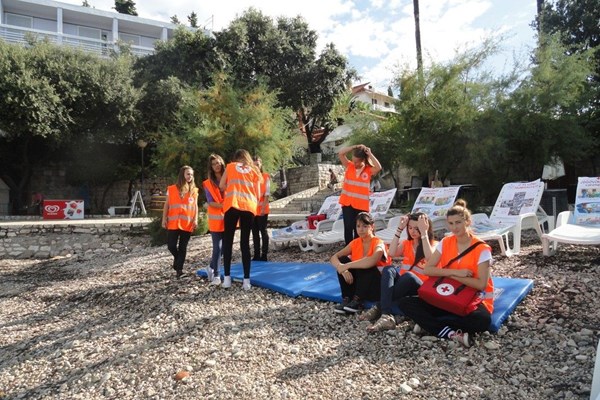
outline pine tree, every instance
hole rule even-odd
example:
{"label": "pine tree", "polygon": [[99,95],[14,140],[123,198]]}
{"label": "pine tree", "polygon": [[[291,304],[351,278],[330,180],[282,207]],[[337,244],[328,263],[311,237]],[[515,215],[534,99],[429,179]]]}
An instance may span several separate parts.
{"label": "pine tree", "polygon": [[190,15],[187,16],[190,26],[194,28],[198,28],[198,17],[197,15],[193,10]]}
{"label": "pine tree", "polygon": [[138,15],[137,11],[135,7],[135,4],[133,0],[115,0],[115,5],[114,9],[119,13],[131,15],[136,16]]}

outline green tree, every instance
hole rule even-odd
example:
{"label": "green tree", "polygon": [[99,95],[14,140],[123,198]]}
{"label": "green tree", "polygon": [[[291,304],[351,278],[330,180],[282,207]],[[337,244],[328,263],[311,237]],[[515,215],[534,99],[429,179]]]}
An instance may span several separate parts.
{"label": "green tree", "polygon": [[189,16],[188,14],[188,21],[191,27],[196,28],[198,28],[198,17],[197,15],[193,10]]}
{"label": "green tree", "polygon": [[46,42],[31,42],[28,47],[0,42],[0,92],[4,93],[0,98],[0,129],[3,133],[0,159],[0,174],[11,189],[15,211],[20,210],[34,168],[60,157],[58,150],[68,145],[76,146],[86,141],[125,142],[132,139],[135,123],[136,105],[139,93],[133,88],[131,62],[129,58],[103,59],[64,47],[58,47]]}
{"label": "green tree", "polygon": [[115,0],[115,4],[114,9],[119,13],[131,15],[136,16],[138,15],[135,5],[135,2],[132,0]]}
{"label": "green tree", "polygon": [[208,36],[201,30],[192,31],[182,26],[176,30],[172,39],[164,42],[158,42],[155,47],[155,53],[151,55],[137,59],[134,68],[136,72],[136,85],[141,86],[147,82],[153,82],[166,79],[172,76],[177,78],[184,85],[191,87],[208,88],[211,83],[211,77],[214,72],[221,70],[223,62],[216,49],[214,39]]}
{"label": "green tree", "polygon": [[228,160],[238,148],[245,148],[253,154],[260,154],[267,170],[279,165],[290,156],[291,141],[290,137],[289,124],[286,120],[287,112],[278,107],[276,94],[264,85],[260,84],[246,90],[237,89],[224,74],[217,74],[211,87],[196,93],[196,105],[186,109],[184,113],[197,113],[201,119],[200,123],[191,122],[186,129],[164,133],[158,144],[156,162],[161,169],[175,171],[183,164],[202,166],[197,175],[203,176],[206,159],[210,153],[218,153]]}
{"label": "green tree", "polygon": [[174,15],[170,17],[170,22],[173,24],[180,25],[181,23],[181,22],[178,17],[177,15]]}
{"label": "green tree", "polygon": [[[553,1],[544,1],[536,23],[541,36],[558,34],[565,47],[564,50],[566,55],[575,56],[586,54],[594,61],[594,68],[589,77],[592,84],[589,88],[594,94],[590,104],[584,106],[579,110],[583,126],[595,139],[595,146],[589,164],[593,174],[597,174],[600,169],[600,126],[600,73],[600,18],[600,8],[596,0],[555,0]],[[542,44],[550,39],[545,39],[539,42]],[[591,173],[584,169],[582,173]]]}
{"label": "green tree", "polygon": [[269,88],[277,91],[280,104],[293,110],[302,133],[306,136],[310,153],[321,152],[320,145],[335,125],[327,118],[335,98],[346,91],[349,84],[356,73],[348,65],[346,58],[338,52],[332,44],[328,44],[317,58],[316,56],[317,34],[302,17],[289,18],[279,17],[276,23],[256,9],[250,8],[243,15],[236,19],[223,31],[215,33],[218,49],[223,53],[227,70],[235,80],[235,84],[244,87],[255,85],[264,80]]}

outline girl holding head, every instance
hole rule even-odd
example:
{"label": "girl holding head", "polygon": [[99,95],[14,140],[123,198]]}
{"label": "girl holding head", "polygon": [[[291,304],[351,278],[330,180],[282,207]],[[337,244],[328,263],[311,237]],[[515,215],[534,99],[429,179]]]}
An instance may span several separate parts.
{"label": "girl holding head", "polygon": [[220,182],[220,189],[224,191],[224,201],[223,205],[224,217],[223,251],[224,273],[223,288],[231,288],[231,280],[230,273],[233,243],[236,227],[239,222],[240,232],[240,245],[244,275],[242,289],[247,290],[251,289],[250,280],[250,269],[251,259],[249,239],[260,196],[262,177],[260,171],[254,164],[249,152],[243,149],[239,149],[235,153],[232,161],[226,167]]}
{"label": "girl holding head", "polygon": [[180,168],[176,185],[167,186],[167,200],[163,208],[162,227],[167,229],[167,245],[169,250],[173,256],[173,268],[176,272],[178,279],[183,273],[183,267],[186,256],[188,243],[192,232],[196,229],[198,222],[198,208],[197,204],[198,196],[198,189],[195,184],[194,177],[194,170],[189,166],[185,165]]}
{"label": "girl holding head", "polygon": [[[416,297],[405,297],[399,300],[399,309],[408,317],[415,321],[414,333],[420,333],[423,329],[441,338],[457,341],[467,348],[473,344],[473,333],[486,331],[490,325],[493,308],[493,285],[491,275],[491,265],[492,261],[491,250],[489,246],[473,235],[470,228],[471,222],[471,214],[464,200],[460,199],[448,210],[446,217],[448,226],[452,235],[446,237],[436,246],[435,250],[424,266],[424,273],[432,278],[443,276],[449,276],[465,285],[481,291],[483,300],[474,311],[465,316],[459,316],[431,305]],[[470,251],[461,254],[476,244]],[[462,254],[460,258],[452,260]]]}
{"label": "girl holding head", "polygon": [[225,171],[225,163],[221,156],[215,154],[211,154],[208,159],[207,172],[207,179],[203,181],[203,185],[208,207],[207,206],[208,227],[212,241],[212,253],[210,265],[207,268],[207,277],[211,285],[220,285],[221,281],[219,273],[219,262],[221,257],[224,226],[223,196],[223,192],[219,187],[220,181]]}
{"label": "girl holding head", "polygon": [[[385,267],[382,272],[380,302],[367,311],[359,315],[358,320],[376,321],[366,329],[370,332],[395,329],[396,325],[395,319],[392,313],[392,307],[400,298],[417,295],[417,290],[428,277],[424,272],[423,267],[434,251],[435,245],[433,234],[432,222],[426,214],[420,212],[401,216],[398,227],[390,246],[390,253],[392,257],[402,256],[402,265],[398,268],[391,266]],[[401,235],[405,230],[407,239],[401,240]]]}
{"label": "girl holding head", "polygon": [[[364,212],[369,212],[369,192],[371,177],[377,174],[382,168],[380,163],[372,153],[371,149],[361,144],[341,148],[338,153],[338,156],[342,165],[345,169],[345,175],[341,195],[339,201],[342,207],[342,212],[344,224],[344,238],[347,245],[359,235],[356,229],[356,218],[359,213]],[[347,154],[352,152],[352,159],[348,161]]]}

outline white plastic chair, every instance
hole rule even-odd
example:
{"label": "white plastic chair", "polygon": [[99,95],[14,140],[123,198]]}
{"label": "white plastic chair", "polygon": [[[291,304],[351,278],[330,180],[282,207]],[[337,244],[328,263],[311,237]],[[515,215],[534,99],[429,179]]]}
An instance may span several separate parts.
{"label": "white plastic chair", "polygon": [[558,214],[556,228],[548,233],[542,235],[542,239],[543,255],[548,256],[553,255],[557,249],[558,243],[581,245],[600,245],[600,226],[594,226],[578,225],[570,222],[573,218],[573,213],[569,211],[564,211]]}
{"label": "white plastic chair", "polygon": [[382,239],[385,243],[389,245],[393,239],[393,238],[396,233],[400,220],[402,216],[395,216],[388,220],[386,228],[383,229],[376,232],[376,236]]}
{"label": "white plastic chair", "polygon": [[[473,214],[472,219],[472,229],[477,237],[486,241],[494,240],[498,242],[502,254],[508,257],[519,253],[521,245],[521,231],[527,229],[535,229],[541,241],[543,233],[540,225],[547,223],[549,227],[554,225],[552,220],[539,206],[545,185],[539,179],[533,182],[523,183],[508,183],[503,186],[489,217],[485,214]],[[518,207],[518,214],[514,211]]]}

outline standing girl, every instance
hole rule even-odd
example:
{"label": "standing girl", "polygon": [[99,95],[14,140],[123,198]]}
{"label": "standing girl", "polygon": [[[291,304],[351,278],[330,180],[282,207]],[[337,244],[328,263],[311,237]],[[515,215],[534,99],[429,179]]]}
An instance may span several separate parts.
{"label": "standing girl", "polygon": [[[369,212],[369,192],[371,177],[376,174],[382,169],[381,165],[377,159],[365,145],[359,144],[360,145],[349,146],[341,148],[338,155],[342,165],[346,170],[341,195],[339,201],[342,207],[342,212],[344,224],[344,233],[345,243],[348,244],[359,235],[356,230],[356,218],[359,212]],[[352,160],[348,161],[347,154],[352,151]]]}
{"label": "standing girl", "polygon": [[207,209],[208,223],[208,228],[211,235],[212,243],[212,255],[210,264],[207,268],[207,277],[211,285],[220,285],[221,281],[219,273],[219,264],[222,248],[222,243],[224,228],[223,193],[219,187],[220,181],[225,169],[225,164],[221,156],[215,154],[211,154],[208,159],[207,172],[207,179],[203,181],[203,186],[208,205]]}
{"label": "standing girl", "polygon": [[[253,261],[267,261],[267,256],[269,245],[269,238],[267,230],[268,217],[270,209],[269,205],[270,183],[270,176],[268,173],[264,173],[262,166],[262,161],[260,157],[256,156],[254,158],[254,165],[258,168],[262,175],[263,181],[261,185],[261,192],[259,198],[256,216],[255,216],[252,229],[252,234],[254,246],[254,254]],[[262,238],[262,252],[261,249],[261,236]]]}
{"label": "standing girl", "polygon": [[192,168],[186,165],[180,168],[177,183],[168,187],[167,192],[167,200],[163,208],[162,227],[167,229],[167,242],[168,248],[174,258],[173,267],[178,278],[183,274],[183,265],[186,257],[187,247],[191,234],[196,229],[198,222],[198,208],[197,204],[198,194],[198,189],[195,184],[194,179],[194,172]]}
{"label": "standing girl", "polygon": [[[390,253],[392,257],[403,256],[402,264],[398,270],[393,266],[385,267],[382,273],[380,302],[369,310],[359,316],[359,320],[377,321],[366,329],[370,332],[395,329],[396,322],[392,312],[393,305],[399,299],[406,296],[415,296],[419,287],[429,277],[424,274],[423,268],[427,260],[433,253],[435,245],[433,234],[432,223],[425,213],[414,213],[401,217],[397,231],[390,245]],[[407,239],[400,241],[400,234],[407,229]]]}
{"label": "standing girl", "polygon": [[231,279],[230,275],[233,241],[238,221],[240,228],[240,245],[244,275],[242,286],[244,290],[250,290],[250,269],[251,259],[249,239],[254,217],[257,210],[262,177],[259,170],[254,164],[250,155],[247,150],[241,149],[236,151],[232,162],[227,165],[220,182],[220,187],[224,192],[224,224],[223,247],[224,275],[223,288],[231,288]]}
{"label": "standing girl", "polygon": [[334,307],[334,312],[342,314],[349,313],[356,313],[362,309],[364,300],[378,301],[380,293],[380,268],[391,263],[391,259],[387,253],[383,240],[374,236],[374,221],[369,213],[361,212],[356,219],[356,227],[359,236],[343,249],[334,254],[329,261],[336,268],[342,296],[342,303]]}
{"label": "standing girl", "polygon": [[[415,321],[414,333],[420,333],[423,329],[442,338],[456,341],[469,348],[473,342],[472,334],[476,332],[482,332],[487,330],[490,324],[493,310],[493,285],[491,277],[491,251],[490,247],[472,234],[470,230],[471,220],[471,213],[466,207],[466,202],[460,198],[448,211],[446,216],[449,229],[452,235],[444,238],[438,245],[424,267],[424,273],[431,277],[449,276],[465,285],[481,291],[483,300],[474,311],[465,316],[459,316],[431,305],[416,297],[405,297],[399,300],[400,310],[408,317]],[[472,247],[475,243],[479,243],[476,247]]]}

